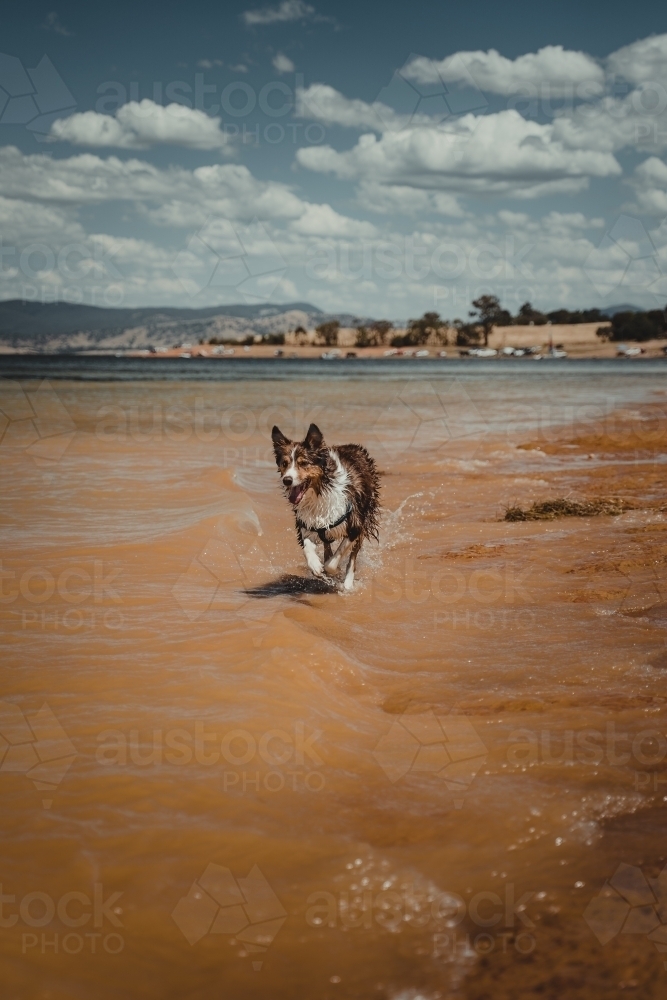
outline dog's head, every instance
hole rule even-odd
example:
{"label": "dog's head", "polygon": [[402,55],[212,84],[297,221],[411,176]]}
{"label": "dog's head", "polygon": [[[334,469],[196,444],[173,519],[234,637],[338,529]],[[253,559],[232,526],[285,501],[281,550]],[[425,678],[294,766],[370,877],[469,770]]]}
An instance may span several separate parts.
{"label": "dog's head", "polygon": [[277,466],[287,498],[296,509],[308,490],[313,489],[316,494],[320,493],[328,457],[327,449],[321,432],[316,425],[311,424],[303,442],[290,441],[275,425],[272,430],[272,437]]}

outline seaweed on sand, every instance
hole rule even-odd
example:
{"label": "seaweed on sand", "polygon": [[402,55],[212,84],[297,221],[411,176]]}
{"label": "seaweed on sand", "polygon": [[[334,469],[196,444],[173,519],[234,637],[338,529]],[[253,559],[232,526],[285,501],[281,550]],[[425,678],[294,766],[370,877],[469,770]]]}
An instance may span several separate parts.
{"label": "seaweed on sand", "polygon": [[517,505],[505,507],[504,521],[514,521],[553,520],[560,517],[570,516],[585,517],[599,515],[606,515],[617,516],[628,510],[634,509],[635,505],[630,502],[617,497],[607,497],[585,500],[575,500],[567,498],[561,498],[533,503],[529,508],[525,509]]}

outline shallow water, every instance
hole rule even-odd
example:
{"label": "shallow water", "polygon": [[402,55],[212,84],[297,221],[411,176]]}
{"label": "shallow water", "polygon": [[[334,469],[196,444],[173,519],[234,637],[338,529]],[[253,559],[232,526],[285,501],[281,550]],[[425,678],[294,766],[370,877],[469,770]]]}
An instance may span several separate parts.
{"label": "shallow water", "polygon": [[[662,369],[606,367],[592,375],[567,368],[529,379],[514,369],[465,376],[444,368],[403,379],[296,378],[231,381],[25,381],[0,384],[2,647],[3,928],[0,940],[8,998],[398,998],[533,996],[613,996],[630,983],[657,998],[666,976],[644,897],[640,933],[595,937],[588,906],[622,862],[657,876],[664,852],[665,664],[667,516],[662,512],[665,406]],[[362,549],[355,592],[346,597],[308,581],[290,513],[280,494],[270,448],[270,427],[300,435],[315,420],[332,444],[353,440],[366,444],[382,469],[383,515],[380,543]],[[617,517],[504,523],[503,506],[593,489],[641,498],[645,506]],[[583,430],[615,447],[572,445]],[[613,924],[619,905],[602,912],[602,935]]]}

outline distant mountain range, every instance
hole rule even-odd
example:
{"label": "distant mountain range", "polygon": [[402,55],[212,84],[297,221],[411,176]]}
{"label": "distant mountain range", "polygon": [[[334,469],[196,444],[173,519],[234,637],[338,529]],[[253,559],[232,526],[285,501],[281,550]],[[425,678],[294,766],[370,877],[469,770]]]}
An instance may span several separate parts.
{"label": "distant mountain range", "polygon": [[43,351],[161,347],[171,347],[183,342],[195,343],[215,337],[242,338],[249,335],[286,332],[300,326],[308,328],[330,319],[336,319],[344,326],[354,325],[364,320],[349,314],[328,315],[309,303],[295,302],[279,306],[239,304],[196,309],[162,308],[107,308],[65,303],[47,304],[9,300],[0,303],[0,344],[17,348],[30,348]]}
{"label": "distant mountain range", "polygon": [[[286,332],[300,326],[307,329],[329,320],[337,320],[344,328],[373,322],[371,318],[346,313],[328,314],[307,302],[293,302],[282,305],[240,304],[194,309],[146,307],[142,308],[107,308],[65,303],[39,303],[10,300],[0,302],[0,346],[47,351],[168,347],[218,338],[241,339],[247,336]],[[642,312],[639,307],[629,304],[618,304],[599,310],[602,314],[610,318],[618,312]]]}
{"label": "distant mountain range", "polygon": [[640,312],[644,311],[640,307],[630,304],[619,304],[600,309],[600,312],[604,315],[610,318],[613,317],[616,313],[627,312]]}

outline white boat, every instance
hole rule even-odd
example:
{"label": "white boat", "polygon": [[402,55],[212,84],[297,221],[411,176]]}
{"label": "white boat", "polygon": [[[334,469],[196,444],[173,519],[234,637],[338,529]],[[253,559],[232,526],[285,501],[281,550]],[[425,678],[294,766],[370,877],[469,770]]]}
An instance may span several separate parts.
{"label": "white boat", "polygon": [[430,352],[427,350],[421,350],[416,352],[414,356],[419,358],[424,357],[430,356]]}

